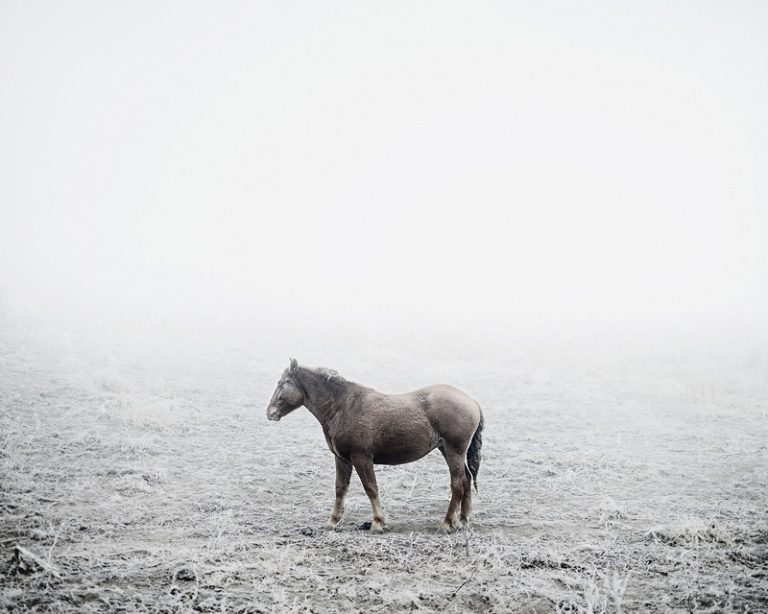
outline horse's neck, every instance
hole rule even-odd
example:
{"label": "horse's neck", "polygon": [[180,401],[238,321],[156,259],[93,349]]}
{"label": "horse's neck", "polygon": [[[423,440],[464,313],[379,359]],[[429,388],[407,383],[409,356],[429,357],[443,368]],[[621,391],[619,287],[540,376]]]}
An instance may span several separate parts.
{"label": "horse's neck", "polygon": [[305,407],[316,417],[324,428],[335,415],[337,411],[337,400],[327,383],[323,381],[323,376],[307,370],[302,373],[302,381],[305,391]]}

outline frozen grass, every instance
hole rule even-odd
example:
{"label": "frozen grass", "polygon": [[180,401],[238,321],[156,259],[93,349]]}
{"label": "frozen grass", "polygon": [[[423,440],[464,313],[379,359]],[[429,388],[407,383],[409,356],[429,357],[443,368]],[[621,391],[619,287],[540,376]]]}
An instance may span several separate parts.
{"label": "frozen grass", "polygon": [[[4,343],[0,360],[0,608],[8,611],[267,612],[393,612],[398,611],[499,612],[768,611],[768,427],[765,373],[745,365],[726,373],[701,363],[588,365],[581,362],[561,368],[546,360],[515,358],[490,366],[464,361],[388,364],[383,370],[372,360],[349,377],[391,392],[437,381],[448,381],[466,389],[485,406],[487,425],[473,528],[447,537],[436,532],[449,497],[447,468],[437,453],[412,465],[379,468],[379,479],[392,530],[380,537],[355,528],[371,514],[360,484],[353,482],[340,532],[322,530],[333,500],[333,462],[315,420],[302,409],[279,424],[267,423],[263,409],[283,365],[244,355],[189,358],[178,363],[163,357],[75,352],[46,353],[30,345]],[[17,544],[46,562],[38,571],[23,572],[13,560]]]}

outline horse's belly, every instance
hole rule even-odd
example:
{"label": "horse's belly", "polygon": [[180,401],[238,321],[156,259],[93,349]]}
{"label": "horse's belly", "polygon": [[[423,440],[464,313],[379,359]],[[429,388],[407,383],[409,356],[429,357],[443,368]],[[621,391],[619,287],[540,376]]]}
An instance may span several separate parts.
{"label": "horse's belly", "polygon": [[396,465],[408,463],[416,461],[422,458],[428,454],[428,450],[427,452],[422,452],[404,455],[402,454],[397,454],[383,453],[375,455],[373,461],[375,464]]}
{"label": "horse's belly", "polygon": [[394,465],[408,463],[421,459],[434,449],[438,443],[438,437],[432,433],[426,433],[418,436],[390,436],[381,439],[375,447],[373,457],[374,464],[385,464]]}
{"label": "horse's belly", "polygon": [[376,464],[395,465],[413,462],[422,458],[432,450],[428,450],[426,451],[413,451],[409,453],[386,452],[386,451],[374,455],[373,462]]}

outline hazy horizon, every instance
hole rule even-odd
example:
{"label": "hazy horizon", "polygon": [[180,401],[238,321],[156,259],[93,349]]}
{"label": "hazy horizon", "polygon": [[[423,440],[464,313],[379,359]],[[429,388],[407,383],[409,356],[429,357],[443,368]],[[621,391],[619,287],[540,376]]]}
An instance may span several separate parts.
{"label": "hazy horizon", "polygon": [[733,330],[739,338],[765,337],[768,306],[768,122],[768,7],[758,3],[649,5],[595,3],[503,4],[233,4],[223,5],[80,3],[56,6],[7,1],[0,9],[0,135],[0,322],[130,337],[311,337],[314,344],[375,341],[458,345],[533,337],[557,339],[621,336],[665,339],[671,332],[693,336]]}

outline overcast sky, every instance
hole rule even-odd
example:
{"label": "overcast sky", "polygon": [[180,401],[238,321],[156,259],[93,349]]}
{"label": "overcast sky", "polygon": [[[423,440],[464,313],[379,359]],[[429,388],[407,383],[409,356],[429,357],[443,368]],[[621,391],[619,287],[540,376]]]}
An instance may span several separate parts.
{"label": "overcast sky", "polygon": [[442,332],[562,330],[584,327],[642,327],[762,321],[768,306],[768,4],[763,2],[299,2],[5,2],[0,9],[0,309],[11,319],[21,314],[64,323],[168,323],[201,326],[231,322],[257,330],[306,326],[389,331],[424,326]]}

